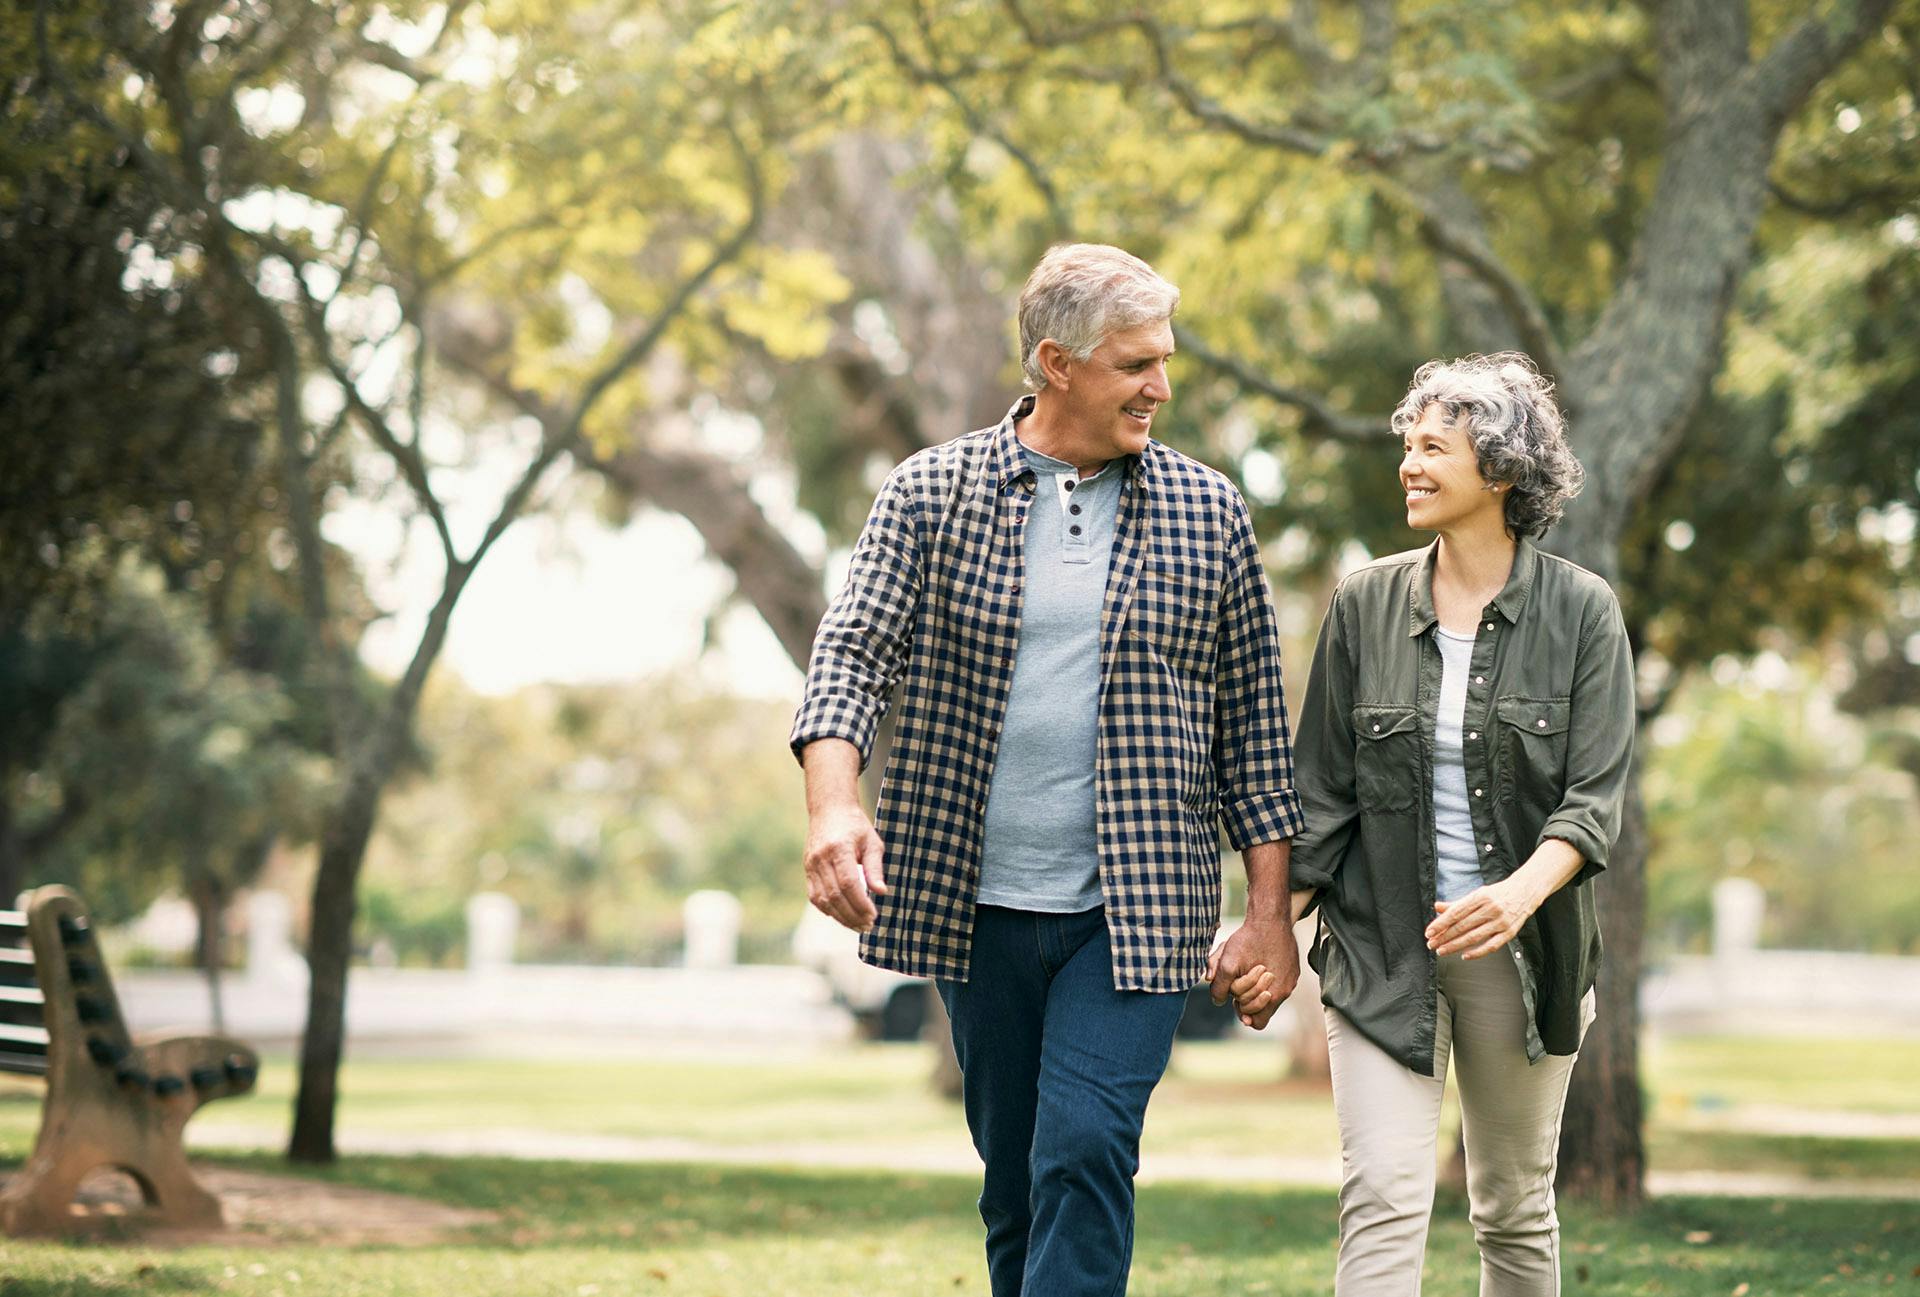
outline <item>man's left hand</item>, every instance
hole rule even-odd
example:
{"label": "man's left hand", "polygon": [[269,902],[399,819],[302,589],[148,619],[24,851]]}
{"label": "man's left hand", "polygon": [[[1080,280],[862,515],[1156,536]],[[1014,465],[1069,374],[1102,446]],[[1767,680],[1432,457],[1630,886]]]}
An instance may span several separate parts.
{"label": "man's left hand", "polygon": [[1250,1009],[1244,1002],[1238,1003],[1240,1021],[1257,1030],[1264,1028],[1282,1002],[1294,991],[1299,978],[1299,954],[1291,925],[1280,919],[1247,921],[1214,952],[1209,961],[1206,974],[1214,1004],[1223,1006],[1234,991],[1234,984],[1263,967],[1273,978],[1271,986],[1261,983],[1266,993],[1258,1007]]}

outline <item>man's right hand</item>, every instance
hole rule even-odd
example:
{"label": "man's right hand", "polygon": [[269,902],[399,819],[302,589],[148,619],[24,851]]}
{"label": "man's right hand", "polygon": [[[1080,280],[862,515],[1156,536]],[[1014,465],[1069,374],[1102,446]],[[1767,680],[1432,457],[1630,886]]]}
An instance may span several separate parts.
{"label": "man's right hand", "polygon": [[882,868],[883,844],[864,810],[856,804],[817,810],[810,816],[805,861],[809,902],[847,928],[862,932],[870,931],[878,915],[872,896],[887,894]]}

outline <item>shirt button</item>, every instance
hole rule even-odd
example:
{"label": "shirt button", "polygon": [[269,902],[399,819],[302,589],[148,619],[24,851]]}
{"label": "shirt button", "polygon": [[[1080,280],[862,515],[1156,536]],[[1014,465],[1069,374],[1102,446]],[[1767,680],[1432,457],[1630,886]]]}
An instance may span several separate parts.
{"label": "shirt button", "polygon": [[1068,478],[1063,481],[1063,489],[1069,492],[1073,491],[1077,484],[1074,479]]}
{"label": "shirt button", "polygon": [[1079,536],[1083,529],[1078,525],[1074,525],[1069,528],[1069,533],[1075,536]]}
{"label": "shirt button", "polygon": [[1077,505],[1070,505],[1070,513],[1074,515],[1079,515],[1083,512],[1081,506]]}

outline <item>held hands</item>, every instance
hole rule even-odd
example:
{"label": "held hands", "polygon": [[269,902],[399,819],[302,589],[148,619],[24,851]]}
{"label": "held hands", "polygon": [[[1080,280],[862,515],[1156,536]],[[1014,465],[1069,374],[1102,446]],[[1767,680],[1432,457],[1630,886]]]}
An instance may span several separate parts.
{"label": "held hands", "polygon": [[857,804],[815,813],[810,819],[805,861],[809,903],[846,927],[861,932],[870,931],[878,915],[871,896],[888,894],[882,870],[883,844],[864,811]]}
{"label": "held hands", "polygon": [[1284,921],[1266,920],[1246,922],[1211,954],[1206,971],[1214,1004],[1223,1005],[1231,996],[1241,1023],[1258,1030],[1263,1029],[1296,986],[1299,978],[1299,955],[1291,926]]}
{"label": "held hands", "polygon": [[1436,918],[1425,928],[1427,947],[1438,955],[1446,955],[1464,951],[1463,959],[1474,959],[1491,953],[1508,944],[1538,907],[1541,899],[1519,883],[1516,875],[1497,883],[1484,885],[1454,902],[1435,902]]}

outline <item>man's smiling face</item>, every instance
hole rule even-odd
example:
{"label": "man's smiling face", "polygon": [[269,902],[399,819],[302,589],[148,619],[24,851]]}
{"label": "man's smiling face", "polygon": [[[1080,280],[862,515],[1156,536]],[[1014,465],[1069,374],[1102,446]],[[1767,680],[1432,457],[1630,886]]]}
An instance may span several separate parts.
{"label": "man's smiling face", "polygon": [[1063,393],[1063,413],[1086,460],[1104,460],[1145,451],[1156,411],[1173,396],[1165,367],[1175,348],[1170,322],[1162,320],[1110,333],[1084,362],[1069,360],[1069,384]]}

